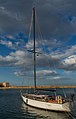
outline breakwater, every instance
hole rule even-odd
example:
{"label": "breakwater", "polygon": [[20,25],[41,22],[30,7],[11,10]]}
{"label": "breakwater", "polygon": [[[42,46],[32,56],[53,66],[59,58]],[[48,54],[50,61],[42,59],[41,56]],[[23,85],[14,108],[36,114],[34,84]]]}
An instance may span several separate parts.
{"label": "breakwater", "polygon": [[[0,89],[25,89],[30,88],[28,89],[33,88],[35,87],[33,86],[10,86],[8,87],[0,87]],[[42,88],[40,89],[47,88],[45,89],[52,88],[76,88],[76,86],[37,86],[37,88]]]}

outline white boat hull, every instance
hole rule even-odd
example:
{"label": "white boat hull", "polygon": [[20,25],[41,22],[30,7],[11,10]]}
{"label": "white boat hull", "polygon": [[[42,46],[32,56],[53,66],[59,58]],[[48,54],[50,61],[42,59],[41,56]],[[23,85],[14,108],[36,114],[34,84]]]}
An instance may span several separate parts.
{"label": "white boat hull", "polygon": [[25,103],[26,104],[33,107],[47,110],[56,111],[70,112],[71,111],[70,108],[70,102],[66,102],[62,104],[53,103],[40,101],[32,99],[26,98],[25,96],[21,95],[22,98]]}

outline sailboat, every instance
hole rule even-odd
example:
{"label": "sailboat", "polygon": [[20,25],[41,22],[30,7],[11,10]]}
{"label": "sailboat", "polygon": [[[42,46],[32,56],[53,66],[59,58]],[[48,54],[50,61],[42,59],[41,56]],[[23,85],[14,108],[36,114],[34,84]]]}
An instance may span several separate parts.
{"label": "sailboat", "polygon": [[[34,93],[21,93],[21,96],[25,104],[29,105],[27,106],[32,106],[32,107],[46,110],[55,111],[66,112],[70,112],[71,110],[71,104],[72,100],[70,99],[65,98],[67,97],[62,97],[61,95],[57,95],[53,96],[44,94],[37,94],[36,91],[37,88],[36,83],[36,57],[35,42],[35,8],[34,6],[32,11],[33,15],[33,33],[34,47],[33,53],[34,55],[34,89],[35,89]],[[52,91],[56,91],[54,90],[49,90]]]}

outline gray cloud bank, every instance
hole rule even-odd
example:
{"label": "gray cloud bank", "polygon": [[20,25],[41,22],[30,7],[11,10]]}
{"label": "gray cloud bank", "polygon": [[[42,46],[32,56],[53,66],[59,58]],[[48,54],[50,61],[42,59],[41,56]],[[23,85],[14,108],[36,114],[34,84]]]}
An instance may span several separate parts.
{"label": "gray cloud bank", "polygon": [[1,0],[0,3],[0,32],[7,32],[14,33],[20,31],[26,31],[24,32],[28,33],[29,25],[31,15],[32,5],[33,7],[33,2],[36,1],[36,6],[38,14],[38,16],[40,24],[43,34],[49,38],[50,37],[56,35],[60,35],[71,34],[76,33],[76,11],[76,1],[74,0],[56,0],[24,0]]}

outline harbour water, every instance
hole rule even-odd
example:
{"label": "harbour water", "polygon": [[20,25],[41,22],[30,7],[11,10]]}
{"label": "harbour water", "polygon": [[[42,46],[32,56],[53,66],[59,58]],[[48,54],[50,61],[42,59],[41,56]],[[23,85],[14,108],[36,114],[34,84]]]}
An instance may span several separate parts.
{"label": "harbour water", "polygon": [[[65,113],[55,112],[50,111],[44,110],[46,111],[42,110],[36,109],[25,105],[22,100],[20,96],[20,90],[18,89],[11,89],[7,90],[0,90],[0,119],[76,119],[76,102],[74,97],[74,108],[72,112],[71,113],[71,114],[64,112]],[[65,89],[67,93],[70,92],[71,94],[70,90],[72,91],[73,90],[73,93],[76,94],[76,89],[70,89]]]}

